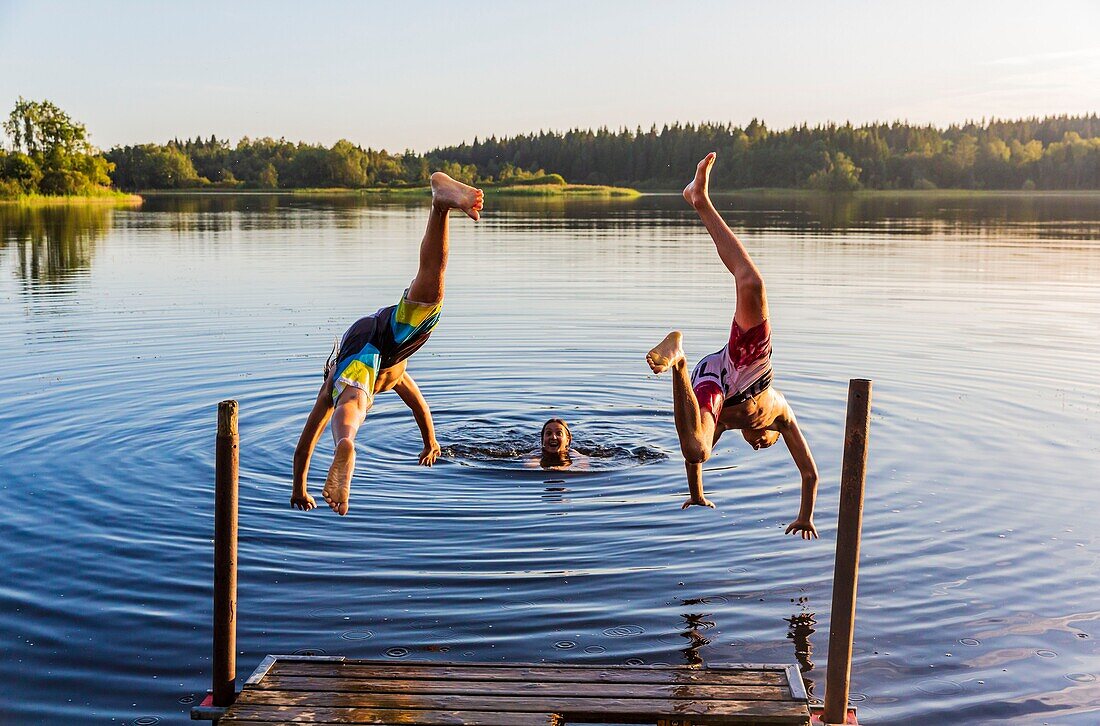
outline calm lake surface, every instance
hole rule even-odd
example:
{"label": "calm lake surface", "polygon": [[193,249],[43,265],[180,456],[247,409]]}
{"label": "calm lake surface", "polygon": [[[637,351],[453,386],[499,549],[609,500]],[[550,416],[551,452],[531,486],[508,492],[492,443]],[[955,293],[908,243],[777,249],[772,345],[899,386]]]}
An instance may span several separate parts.
{"label": "calm lake surface", "polygon": [[[794,405],[821,470],[816,542],[782,534],[798,509],[799,475],[783,446],[756,453],[732,433],[708,465],[707,492],[719,509],[679,509],[687,491],[672,422],[670,380],[650,375],[643,354],[671,328],[682,328],[690,363],[722,346],[733,313],[733,287],[703,228],[678,196],[649,196],[626,202],[530,202],[489,198],[481,223],[454,217],[447,297],[441,326],[410,365],[434,412],[439,440],[452,456],[429,470],[415,466],[421,443],[413,418],[393,394],[380,395],[364,428],[348,517],[289,509],[291,455],[332,340],[355,318],[396,301],[414,273],[427,200],[236,196],[151,198],[136,209],[0,207],[0,488],[6,501],[0,540],[0,722],[183,724],[210,683],[213,461],[217,401],[240,400],[241,468],[238,670],[241,680],[269,653],[312,652],[380,659],[600,663],[795,662],[798,658],[817,698],[823,694],[846,382],[864,376],[875,382],[852,694],[865,724],[1100,723],[1100,196],[908,197],[721,197],[718,208],[743,236],[769,283],[777,384]],[[546,472],[522,466],[543,421],[553,415],[570,421],[577,443],[599,453],[589,471]],[[313,467],[315,496],[333,446],[326,434]]]}

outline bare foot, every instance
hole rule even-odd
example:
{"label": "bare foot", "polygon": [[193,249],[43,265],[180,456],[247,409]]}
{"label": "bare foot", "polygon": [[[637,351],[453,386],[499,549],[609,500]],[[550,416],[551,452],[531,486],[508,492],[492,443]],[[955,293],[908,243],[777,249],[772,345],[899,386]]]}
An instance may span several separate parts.
{"label": "bare foot", "polygon": [[709,174],[716,157],[716,152],[711,152],[699,162],[695,177],[683,190],[683,196],[693,207],[697,207],[709,200],[708,192]]}
{"label": "bare foot", "polygon": [[323,497],[333,511],[342,516],[348,512],[349,504],[350,485],[355,461],[355,451],[354,442],[350,439],[345,438],[340,440],[336,445],[333,461],[330,467],[322,493]]}
{"label": "bare foot", "polygon": [[660,374],[685,359],[682,347],[682,334],[678,331],[672,331],[664,339],[647,354],[646,358],[647,362],[655,374]]}
{"label": "bare foot", "polygon": [[431,175],[431,186],[433,197],[433,202],[445,211],[454,208],[462,211],[475,221],[479,219],[479,213],[483,206],[483,191],[459,182],[442,172],[436,172]]}

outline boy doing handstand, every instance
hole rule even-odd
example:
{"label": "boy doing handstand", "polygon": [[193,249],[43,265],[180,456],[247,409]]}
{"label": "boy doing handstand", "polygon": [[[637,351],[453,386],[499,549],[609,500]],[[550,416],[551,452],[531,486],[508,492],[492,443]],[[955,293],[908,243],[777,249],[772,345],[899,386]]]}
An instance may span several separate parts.
{"label": "boy doing handstand", "polygon": [[722,261],[735,278],[736,306],[729,341],[722,349],[701,359],[689,378],[680,331],[671,332],[647,354],[647,362],[655,374],[673,369],[674,420],[685,461],[690,495],[683,508],[693,505],[715,507],[703,494],[702,465],[711,457],[712,448],[724,431],[737,428],[755,450],[772,446],[781,435],[802,476],[801,503],[798,516],[786,529],[786,533],[800,534],[805,540],[818,537],[813,521],[818,474],[810,449],[785,398],[772,386],[771,335],[763,278],[743,245],[721,218],[708,196],[709,173],[716,156],[711,152],[698,165],[695,179],[684,189],[684,196],[697,212],[713,240]]}
{"label": "boy doing handstand", "polygon": [[307,477],[312,455],[325,426],[331,421],[335,450],[322,493],[329,506],[340,515],[346,515],[355,460],[355,438],[377,393],[393,389],[412,412],[425,444],[418,463],[430,467],[440,454],[429,407],[406,368],[408,358],[426,342],[439,319],[444,293],[444,276],[448,252],[448,214],[457,208],[476,221],[483,204],[483,193],[440,172],[431,176],[432,206],[421,246],[418,272],[398,304],[384,308],[351,324],[325,369],[325,380],[304,426],[294,454],[291,505],[305,512],[317,507],[314,498],[307,492]]}

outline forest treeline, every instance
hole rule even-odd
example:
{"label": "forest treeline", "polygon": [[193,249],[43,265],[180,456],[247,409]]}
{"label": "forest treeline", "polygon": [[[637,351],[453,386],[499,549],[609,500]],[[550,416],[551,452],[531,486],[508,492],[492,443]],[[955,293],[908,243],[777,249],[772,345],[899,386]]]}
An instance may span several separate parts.
{"label": "forest treeline", "polygon": [[114,181],[122,189],[177,188],[210,185],[268,188],[361,187],[426,184],[430,171],[440,169],[467,183],[514,183],[542,178],[546,172],[556,173],[570,182],[661,189],[677,188],[697,161],[710,150],[718,151],[721,162],[713,173],[719,188],[812,188],[841,191],[860,189],[1100,189],[1100,117],[1089,115],[986,122],[941,128],[896,122],[892,124],[801,126],[773,132],[756,120],[744,128],[726,124],[676,124],[648,130],[574,130],[485,139],[428,152],[393,154],[339,141],[331,147],[266,138],[229,143],[214,137],[114,148],[106,156],[115,166]]}
{"label": "forest treeline", "polygon": [[11,150],[0,150],[0,197],[22,194],[83,194],[110,186],[123,190],[222,188],[282,189],[395,187],[425,185],[431,171],[442,170],[463,182],[486,184],[581,183],[656,189],[677,189],[699,159],[713,149],[720,157],[712,176],[718,188],[808,188],[842,191],[861,189],[1100,189],[1100,118],[1096,115],[982,121],[943,128],[908,123],[801,126],[773,131],[757,119],[744,127],[727,124],[675,124],[648,129],[547,131],[499,139],[494,137],[417,154],[411,151],[395,154],[341,140],[331,146],[267,138],[244,138],[234,144],[214,136],[116,147],[102,153],[90,145],[84,128],[51,103],[21,100],[4,126]]}
{"label": "forest treeline", "polygon": [[719,161],[712,174],[718,188],[734,188],[915,189],[948,188],[981,189],[1100,189],[1100,117],[1094,115],[1060,116],[1009,121],[993,120],[941,128],[897,122],[889,124],[799,126],[773,132],[756,119],[744,128],[728,124],[678,124],[644,130],[575,130],[564,133],[549,132],[486,140],[433,150],[428,156],[475,167],[488,178],[504,163],[520,169],[539,167],[559,173],[571,182],[622,185],[653,189],[678,189],[697,161],[709,151],[718,151]]}

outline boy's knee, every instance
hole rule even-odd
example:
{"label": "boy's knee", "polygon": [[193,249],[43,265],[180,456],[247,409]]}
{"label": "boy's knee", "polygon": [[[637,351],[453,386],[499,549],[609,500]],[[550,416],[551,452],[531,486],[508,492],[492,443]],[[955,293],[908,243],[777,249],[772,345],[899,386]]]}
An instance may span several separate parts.
{"label": "boy's knee", "polygon": [[336,404],[338,406],[351,405],[364,409],[368,401],[368,397],[365,391],[356,387],[348,385],[341,393]]}
{"label": "boy's knee", "polygon": [[746,297],[759,297],[763,296],[765,289],[763,278],[757,273],[753,273],[745,276],[737,281],[737,292],[740,300]]}
{"label": "boy's knee", "polygon": [[710,448],[701,442],[694,441],[692,442],[683,442],[681,445],[681,450],[686,462],[690,464],[701,464],[709,460],[711,453]]}

